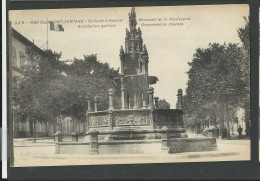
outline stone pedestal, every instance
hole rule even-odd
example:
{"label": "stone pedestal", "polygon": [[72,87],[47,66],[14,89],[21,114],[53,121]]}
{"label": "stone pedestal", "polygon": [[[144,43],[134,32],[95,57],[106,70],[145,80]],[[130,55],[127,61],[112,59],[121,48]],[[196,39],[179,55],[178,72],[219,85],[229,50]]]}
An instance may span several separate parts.
{"label": "stone pedestal", "polygon": [[61,132],[59,131],[58,131],[54,134],[55,148],[55,154],[59,154],[60,150],[59,147],[59,143],[62,142],[63,136]]}
{"label": "stone pedestal", "polygon": [[163,153],[168,153],[169,148],[168,147],[168,129],[166,128],[161,129],[164,131],[161,133],[161,139],[162,147],[161,148]]}
{"label": "stone pedestal", "polygon": [[63,138],[63,136],[61,132],[59,131],[57,131],[54,135],[54,141],[57,142],[62,142]]}
{"label": "stone pedestal", "polygon": [[114,94],[114,89],[110,88],[112,89],[109,89],[108,94],[109,92],[109,110],[114,110],[114,96],[113,98]]}
{"label": "stone pedestal", "polygon": [[70,135],[72,136],[72,140],[73,142],[77,142],[78,140],[78,133],[76,132],[74,132]]}
{"label": "stone pedestal", "polygon": [[89,154],[99,154],[98,147],[98,134],[99,132],[95,130],[88,132],[89,136],[90,134],[89,149]]}
{"label": "stone pedestal", "polygon": [[182,101],[183,103],[182,96],[182,89],[178,89],[178,91],[177,98],[178,98],[176,106],[177,109],[182,110],[183,109],[183,105]]}
{"label": "stone pedestal", "polygon": [[98,110],[98,101],[96,95],[94,98],[94,112],[97,112]]}
{"label": "stone pedestal", "polygon": [[208,127],[210,128],[205,128],[203,131],[204,136],[209,137],[218,137],[218,131],[216,127],[212,126]]}
{"label": "stone pedestal", "polygon": [[88,94],[87,98],[88,110],[86,111],[91,112],[92,111],[91,108],[90,96]]}

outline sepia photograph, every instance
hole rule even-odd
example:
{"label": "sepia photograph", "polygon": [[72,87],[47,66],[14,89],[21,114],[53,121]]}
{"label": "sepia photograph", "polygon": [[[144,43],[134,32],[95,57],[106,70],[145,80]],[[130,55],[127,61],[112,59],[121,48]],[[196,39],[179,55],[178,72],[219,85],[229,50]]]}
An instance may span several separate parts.
{"label": "sepia photograph", "polygon": [[86,165],[125,164],[194,162],[209,162],[250,160],[250,27],[249,6],[245,4],[234,4],[230,5],[205,5],[89,8],[65,9],[9,10],[8,40],[9,44],[9,109],[12,158],[11,167],[53,166]]}

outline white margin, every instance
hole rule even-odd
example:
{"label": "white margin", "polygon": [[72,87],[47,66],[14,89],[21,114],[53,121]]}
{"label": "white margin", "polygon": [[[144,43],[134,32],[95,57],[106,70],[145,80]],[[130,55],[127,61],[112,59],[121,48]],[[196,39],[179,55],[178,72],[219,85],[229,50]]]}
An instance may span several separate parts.
{"label": "white margin", "polygon": [[6,36],[6,0],[2,0],[2,178],[7,178],[7,93],[7,79],[6,68],[7,62]]}

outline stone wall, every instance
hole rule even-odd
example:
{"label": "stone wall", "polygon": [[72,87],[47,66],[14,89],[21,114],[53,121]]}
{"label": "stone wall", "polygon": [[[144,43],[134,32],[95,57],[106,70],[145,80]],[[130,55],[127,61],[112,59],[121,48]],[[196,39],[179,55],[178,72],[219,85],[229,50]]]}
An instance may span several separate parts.
{"label": "stone wall", "polygon": [[195,152],[208,151],[212,151],[216,149],[216,139],[214,138],[173,138],[169,140],[168,145],[169,150],[167,151],[170,153],[191,152]]}
{"label": "stone wall", "polygon": [[145,109],[137,109],[115,110],[108,111],[88,112],[87,115],[87,120],[88,127],[87,131],[92,128],[95,128],[100,129],[101,127],[111,129],[115,127],[137,126],[141,126],[155,128],[161,128],[164,126],[169,127],[169,128],[178,126],[179,127],[183,127],[183,125],[182,110],[175,110],[171,109],[167,110],[155,109],[155,110],[147,108]]}
{"label": "stone wall", "polygon": [[162,140],[117,140],[101,141],[97,138],[93,139],[89,142],[55,142],[55,153],[60,154],[169,154],[187,152],[217,151],[216,140],[215,138],[171,138],[166,140],[162,135]]}
{"label": "stone wall", "polygon": [[179,126],[183,127],[183,114],[182,110],[174,109],[155,109],[154,111],[153,109],[154,119],[154,125],[156,129],[161,128],[164,126],[167,126],[168,128],[173,127]]}

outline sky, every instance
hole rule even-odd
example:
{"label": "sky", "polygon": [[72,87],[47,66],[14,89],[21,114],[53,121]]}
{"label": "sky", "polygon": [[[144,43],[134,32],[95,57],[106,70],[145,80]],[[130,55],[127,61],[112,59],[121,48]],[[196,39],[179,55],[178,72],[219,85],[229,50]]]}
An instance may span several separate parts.
{"label": "sky", "polygon": [[[237,29],[246,25],[243,17],[249,15],[249,9],[248,5],[197,5],[195,6],[172,6],[136,7],[137,27],[141,27],[142,33],[143,41],[147,48],[149,59],[149,75],[157,76],[159,80],[154,86],[155,91],[155,95],[161,99],[165,99],[171,104],[171,108],[175,108],[177,97],[177,90],[181,88],[185,95],[188,79],[187,72],[189,69],[188,62],[191,62],[194,54],[197,48],[207,48],[210,43],[242,43],[237,35]],[[120,67],[119,51],[122,44],[124,46],[126,28],[129,28],[128,14],[131,10],[131,7],[119,7],[115,8],[93,8],[71,9],[31,10],[18,10],[9,12],[10,20],[14,28],[30,40],[40,47],[47,42],[47,31],[49,48],[57,52],[62,52],[62,56],[61,60],[73,60],[75,58],[83,59],[83,55],[97,54],[98,60],[102,62],[108,62],[110,66],[116,69]],[[65,32],[48,31],[47,20],[59,22],[63,27]],[[165,26],[147,26],[150,24],[162,24]],[[41,47],[46,49],[46,46]],[[101,28],[104,24],[106,26]]]}

